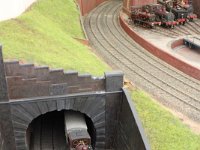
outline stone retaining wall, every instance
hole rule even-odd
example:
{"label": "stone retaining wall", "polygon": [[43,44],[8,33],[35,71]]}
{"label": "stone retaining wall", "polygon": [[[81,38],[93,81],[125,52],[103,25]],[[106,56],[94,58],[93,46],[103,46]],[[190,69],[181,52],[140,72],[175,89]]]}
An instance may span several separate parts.
{"label": "stone retaining wall", "polygon": [[135,108],[131,99],[128,94],[126,90],[124,89],[123,97],[122,99],[121,106],[118,123],[117,124],[117,133],[115,139],[115,150],[150,150],[150,145],[149,145],[143,130],[141,123],[139,119]]}
{"label": "stone retaining wall", "polygon": [[197,15],[199,19],[200,17],[200,1],[198,0],[193,0],[194,13],[195,12]]}
{"label": "stone retaining wall", "polygon": [[108,0],[76,0],[80,8],[80,9],[82,16],[86,15],[87,14],[93,9],[103,2]]}
{"label": "stone retaining wall", "polygon": [[1,126],[0,128],[0,149],[2,149],[0,150],[5,149],[4,144],[4,140],[2,136],[1,130]]}
{"label": "stone retaining wall", "polygon": [[13,61],[15,62],[6,62],[5,65],[5,69],[7,81],[9,97],[11,99],[16,99],[32,97],[48,96],[59,95],[63,95],[67,94],[84,92],[97,91],[101,91],[105,89],[105,83],[104,85],[105,79],[103,78],[95,78],[88,74],[84,74],[80,75],[75,71],[71,71],[65,72],[61,69],[51,70],[47,67],[36,67],[32,64],[26,64],[20,65],[18,61]]}

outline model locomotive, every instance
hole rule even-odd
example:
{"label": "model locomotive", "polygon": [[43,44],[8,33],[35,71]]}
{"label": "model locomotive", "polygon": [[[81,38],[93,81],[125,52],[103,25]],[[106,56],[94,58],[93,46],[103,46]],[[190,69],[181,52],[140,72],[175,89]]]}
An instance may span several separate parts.
{"label": "model locomotive", "polygon": [[146,27],[151,28],[155,27],[157,25],[161,25],[164,27],[168,28],[172,28],[176,25],[180,25],[180,24],[184,25],[187,21],[193,21],[196,17],[197,19],[197,15],[193,13],[193,9],[192,2],[190,1],[185,2],[177,0],[158,0],[158,4],[153,4],[141,6],[135,6],[131,7],[131,20],[132,20],[134,24],[139,25]]}
{"label": "model locomotive", "polygon": [[88,129],[87,126],[84,115],[79,112],[71,111],[66,111],[64,115],[66,117],[64,118],[65,124],[65,134],[67,141],[68,144],[70,148],[70,150],[92,150],[91,143],[91,138],[87,130]]}
{"label": "model locomotive", "polygon": [[185,24],[188,20],[191,21],[193,21],[196,17],[197,19],[197,15],[193,13],[193,9],[192,2],[190,1],[185,2],[182,0],[158,0],[159,3],[166,7],[167,10],[172,12],[175,16],[175,21],[176,21],[180,24]]}
{"label": "model locomotive", "polygon": [[145,6],[141,7],[132,7],[131,18],[133,20],[134,24],[138,25],[142,25],[144,27],[152,28],[156,25],[161,25],[161,22],[157,21],[156,20],[156,15],[153,13],[148,9],[147,10]]}
{"label": "model locomotive", "polygon": [[177,26],[177,22],[173,20],[176,18],[175,17],[173,13],[166,10],[166,9],[163,5],[157,4],[151,4],[153,5],[148,5],[152,12],[153,13],[156,15],[156,21],[160,21],[162,26],[168,28],[173,28],[176,24]]}

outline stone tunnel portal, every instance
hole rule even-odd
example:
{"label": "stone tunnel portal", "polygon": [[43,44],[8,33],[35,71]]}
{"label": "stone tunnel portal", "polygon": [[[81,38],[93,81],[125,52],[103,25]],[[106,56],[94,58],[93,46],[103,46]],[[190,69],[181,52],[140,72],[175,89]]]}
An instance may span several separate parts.
{"label": "stone tunnel portal", "polygon": [[60,111],[54,111],[41,115],[36,118],[30,123],[26,132],[26,140],[29,150],[42,150],[47,149],[58,150],[69,150],[69,145],[67,142],[65,134],[64,114],[70,112],[77,112],[84,115],[86,123],[88,128],[88,132],[91,138],[91,144],[93,148],[95,147],[96,135],[96,131],[92,121],[87,115],[77,111],[71,110],[64,110]]}

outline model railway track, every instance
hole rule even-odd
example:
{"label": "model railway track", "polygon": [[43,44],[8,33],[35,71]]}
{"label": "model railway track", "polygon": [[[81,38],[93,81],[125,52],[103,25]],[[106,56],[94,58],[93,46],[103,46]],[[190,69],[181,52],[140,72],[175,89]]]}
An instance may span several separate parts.
{"label": "model railway track", "polygon": [[130,38],[121,28],[119,24],[118,18],[119,12],[121,8],[121,1],[109,1],[98,7],[94,10],[85,18],[84,25],[91,44],[105,60],[107,62],[114,67],[123,71],[128,78],[132,80],[135,84],[151,92],[155,95],[160,98],[161,102],[182,112],[186,114],[194,120],[200,121],[200,99],[199,101],[200,93],[200,82],[190,77],[175,69],[159,59],[155,57],[149,53],[139,45]]}
{"label": "model railway track", "polygon": [[48,116],[43,118],[41,116],[33,125],[33,135],[31,138],[30,150],[68,150],[65,137],[64,132],[64,122],[63,118],[54,114]]}
{"label": "model railway track", "polygon": [[190,35],[191,33],[186,30],[185,29],[182,25],[177,25],[179,26],[176,26],[175,30],[180,33],[182,33],[182,35]]}
{"label": "model railway track", "polygon": [[171,29],[179,35],[180,36],[182,36],[189,33],[187,32],[182,31],[179,27],[176,26],[174,29]]}
{"label": "model railway track", "polygon": [[174,38],[176,38],[178,36],[185,35],[185,31],[184,34],[180,32],[177,32],[177,31],[173,29],[169,29],[169,28],[167,29],[163,27],[156,26],[155,28],[151,29],[143,28],[145,27],[136,26],[133,24],[131,25],[137,29],[139,28],[141,30],[145,30],[145,32],[152,34],[157,34],[163,36]]}
{"label": "model railway track", "polygon": [[156,34],[160,36],[164,36],[173,38],[177,37],[176,33],[173,33],[164,29],[160,28],[162,27],[157,27],[152,29],[148,29],[141,27],[138,26],[136,27],[137,31],[135,32],[139,32],[138,29],[145,31],[146,34]]}
{"label": "model railway track", "polygon": [[200,27],[196,26],[194,26],[196,25],[191,22],[187,22],[185,25],[185,27],[191,31],[195,34],[200,34],[200,31],[197,29]]}
{"label": "model railway track", "polygon": [[199,30],[200,26],[200,21],[198,20],[197,22],[196,20],[192,22],[198,27]]}
{"label": "model railway track", "polygon": [[175,30],[174,29],[174,28],[170,29],[165,29],[165,31],[168,30],[175,35],[177,36],[175,37],[180,36],[182,35],[182,33],[178,32]]}
{"label": "model railway track", "polygon": [[157,27],[156,29],[152,29],[152,32],[155,33],[159,33],[159,34],[164,36],[173,38],[177,37],[177,34],[173,32],[170,32],[170,30],[166,30],[161,27]]}

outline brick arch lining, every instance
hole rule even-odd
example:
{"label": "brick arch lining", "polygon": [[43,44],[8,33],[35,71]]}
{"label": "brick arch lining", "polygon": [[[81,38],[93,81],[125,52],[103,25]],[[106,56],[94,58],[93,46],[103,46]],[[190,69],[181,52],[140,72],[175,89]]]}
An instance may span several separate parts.
{"label": "brick arch lining", "polygon": [[93,123],[96,130],[96,144],[95,148],[96,150],[101,149],[105,149],[105,96],[103,95],[96,95],[94,96],[84,96],[69,98],[68,98],[46,99],[41,101],[35,101],[29,102],[13,103],[11,106],[12,120],[16,145],[16,149],[19,150],[28,150],[28,146],[26,142],[26,131],[29,125],[32,121],[33,120],[39,116],[48,112],[54,111],[69,110],[69,109],[83,113],[90,117]]}

